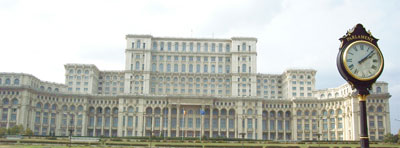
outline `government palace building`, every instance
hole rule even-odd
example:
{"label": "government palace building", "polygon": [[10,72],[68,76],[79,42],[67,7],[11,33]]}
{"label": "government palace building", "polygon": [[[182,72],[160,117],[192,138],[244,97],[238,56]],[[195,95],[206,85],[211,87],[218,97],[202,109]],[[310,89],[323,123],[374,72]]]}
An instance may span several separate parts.
{"label": "government palace building", "polygon": [[[32,75],[23,73],[0,73],[0,128],[10,128],[17,125],[29,128],[37,135],[69,136],[70,128],[73,136],[94,136],[117,137],[142,136],[187,137],[216,137],[237,138],[286,141],[309,140],[359,140],[360,129],[359,125],[360,119],[359,102],[356,93],[348,83],[335,88],[315,89],[316,69],[289,69],[280,74],[265,74],[257,73],[257,38],[249,37],[233,37],[228,39],[198,38],[156,37],[150,35],[130,35],[126,36],[125,69],[117,71],[101,70],[92,64],[65,64],[65,85],[41,80]],[[367,101],[367,115],[370,140],[382,140],[384,135],[390,132],[390,120],[388,83],[378,81],[371,88]]]}

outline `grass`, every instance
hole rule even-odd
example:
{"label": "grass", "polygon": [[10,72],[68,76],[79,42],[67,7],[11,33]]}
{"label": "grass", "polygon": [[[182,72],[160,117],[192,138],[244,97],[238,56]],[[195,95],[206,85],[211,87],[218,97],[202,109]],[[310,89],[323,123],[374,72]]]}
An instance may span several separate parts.
{"label": "grass", "polygon": [[[20,142],[12,141],[7,141],[4,139],[0,139],[0,148],[67,148],[70,140],[64,139],[53,140],[43,139],[25,139],[17,140]],[[154,147],[187,147],[216,148],[229,148],[227,147],[241,148],[243,143],[239,142],[231,142],[227,141],[223,142],[219,141],[214,142],[210,141],[182,141],[173,140],[169,141],[154,141],[150,144]],[[334,143],[326,144],[309,143],[303,144],[291,143],[287,144],[283,143],[270,143],[261,141],[257,143],[253,141],[248,142],[244,141],[243,147],[271,148],[275,147],[286,148],[290,147],[305,148],[315,148],[319,147],[328,148],[357,148],[361,146],[358,144],[332,144]],[[90,143],[73,142],[72,148],[83,148],[106,147],[148,147],[151,142],[147,141],[113,141],[109,140],[105,141],[102,140],[101,142],[95,142],[91,145],[87,145]],[[370,147],[381,148],[400,148],[400,144],[385,144],[371,144]]]}
{"label": "grass", "polygon": [[[337,147],[341,148],[345,147],[356,148],[361,146],[357,144],[252,144],[246,143],[245,142],[244,147],[256,146],[267,147],[284,147],[297,146],[300,148],[318,147],[322,147],[326,148],[327,147],[332,148]],[[157,142],[153,142],[152,145],[154,147],[158,145],[167,146],[183,147],[188,146],[194,146],[215,147],[222,148],[227,147],[225,148],[232,147],[240,147],[243,145],[240,143],[181,143]],[[0,148],[68,148],[68,145],[32,145],[27,144],[5,145],[1,145],[0,143]],[[370,145],[370,147],[400,148],[400,144],[372,144],[374,145]],[[76,148],[88,148],[99,147],[97,146],[76,146],[74,145],[71,147]],[[112,148],[121,147],[130,147],[128,146],[99,146],[102,147],[114,147]],[[147,142],[140,142],[143,144],[150,144]],[[118,143],[123,143],[121,142],[111,142],[115,144]],[[128,142],[123,142],[126,143]],[[129,142],[132,143],[134,142]]]}

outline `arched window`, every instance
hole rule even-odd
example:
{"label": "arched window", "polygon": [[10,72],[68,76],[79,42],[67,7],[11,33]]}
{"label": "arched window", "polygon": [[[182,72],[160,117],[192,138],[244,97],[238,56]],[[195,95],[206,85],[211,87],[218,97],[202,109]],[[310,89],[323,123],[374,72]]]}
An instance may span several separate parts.
{"label": "arched window", "polygon": [[248,115],[252,115],[253,114],[253,110],[252,109],[248,109],[247,112]]}
{"label": "arched window", "polygon": [[339,97],[339,93],[337,91],[335,94],[335,98]]}
{"label": "arched window", "polygon": [[62,106],[63,111],[67,111],[68,109],[69,108],[65,105]]}
{"label": "arched window", "polygon": [[113,114],[116,115],[118,114],[118,108],[113,108]]}
{"label": "arched window", "polygon": [[177,113],[177,109],[176,108],[172,108],[172,112],[171,110],[172,115],[176,115]]}
{"label": "arched window", "polygon": [[79,70],[81,69],[77,70],[77,74],[81,74],[81,70]]}
{"label": "arched window", "polygon": [[292,78],[295,79],[296,79],[296,75],[292,75]]}
{"label": "arched window", "polygon": [[285,116],[287,117],[285,118],[290,118],[291,114],[290,111],[286,111]]}
{"label": "arched window", "polygon": [[383,107],[382,106],[378,106],[377,108],[377,112],[383,112]]}
{"label": "arched window", "polygon": [[105,108],[105,113],[108,114],[112,113],[111,112],[111,109],[108,107]]}
{"label": "arched window", "polygon": [[273,118],[275,117],[275,111],[271,111],[270,113],[270,117]]}
{"label": "arched window", "polygon": [[377,93],[381,93],[382,89],[381,91],[381,87],[376,87],[376,91]]}
{"label": "arched window", "polygon": [[281,118],[283,117],[283,112],[282,111],[278,111],[278,117]]}
{"label": "arched window", "polygon": [[81,105],[79,105],[78,108],[79,111],[83,111],[83,106]]}
{"label": "arched window", "polygon": [[369,106],[368,108],[368,112],[374,112],[374,107],[373,106]]}
{"label": "arched window", "polygon": [[146,114],[149,114],[147,115],[152,114],[152,108],[150,107],[149,106],[146,110]]}
{"label": "arched window", "polygon": [[325,110],[322,111],[324,116],[327,116],[328,114],[329,113]]}
{"label": "arched window", "polygon": [[72,70],[71,68],[69,71],[70,74],[73,74],[74,72],[73,68]]}
{"label": "arched window", "polygon": [[221,115],[225,116],[227,113],[226,109],[222,109],[221,111]]}
{"label": "arched window", "polygon": [[332,98],[332,94],[330,93],[328,93],[328,98]]}
{"label": "arched window", "polygon": [[246,68],[247,70],[246,65],[246,64],[242,64],[242,72],[246,72]]}
{"label": "arched window", "polygon": [[8,105],[9,103],[9,99],[8,98],[4,98],[3,101],[3,105]]}
{"label": "arched window", "polygon": [[18,105],[18,99],[14,98],[12,101],[13,105]]}
{"label": "arched window", "polygon": [[330,111],[330,115],[334,115],[334,110],[332,109],[330,109],[329,113]]}
{"label": "arched window", "polygon": [[317,115],[317,111],[313,110],[312,112],[312,116],[316,116]]}
{"label": "arched window", "polygon": [[157,115],[161,113],[161,109],[158,107],[154,109],[156,110],[155,111],[154,110],[155,114],[157,114]]}
{"label": "arched window", "polygon": [[164,108],[163,111],[164,115],[167,115],[169,111],[168,112],[168,108]]}
{"label": "arched window", "polygon": [[70,108],[71,111],[75,111],[75,106],[73,105],[71,105]]}
{"label": "arched window", "polygon": [[14,85],[19,85],[19,79],[15,79],[14,81]]}
{"label": "arched window", "polygon": [[89,74],[89,70],[85,70],[85,74]]}
{"label": "arched window", "polygon": [[133,113],[134,111],[134,109],[131,105],[128,109],[129,114],[130,113]]}
{"label": "arched window", "polygon": [[45,87],[44,89],[44,86],[40,86],[40,90],[44,91]]}
{"label": "arched window", "polygon": [[210,109],[206,108],[208,109],[205,109],[205,115],[210,115]]}
{"label": "arched window", "polygon": [[57,109],[57,105],[55,104],[52,105],[52,110],[56,110]]}
{"label": "arched window", "polygon": [[309,111],[307,109],[304,113],[305,116],[309,116]]}
{"label": "arched window", "polygon": [[6,85],[10,85],[10,83],[11,83],[9,78],[7,78],[5,82]]}
{"label": "arched window", "polygon": [[264,118],[268,117],[268,112],[267,111],[263,111],[262,114],[263,119]]}
{"label": "arched window", "polygon": [[49,105],[50,106],[47,102],[44,106],[44,109],[49,109]]}
{"label": "arched window", "polygon": [[229,111],[229,115],[232,116],[236,115],[235,114],[235,110],[234,109],[230,109]]}
{"label": "arched window", "polygon": [[100,107],[99,107],[95,110],[97,110],[96,113],[98,114],[102,114],[103,113],[103,109]]}
{"label": "arched window", "polygon": [[213,115],[218,115],[219,113],[218,109],[213,109]]}
{"label": "arched window", "polygon": [[0,77],[0,86],[2,83],[2,79]]}
{"label": "arched window", "polygon": [[94,113],[95,111],[94,107],[89,107],[89,111],[90,113]]}
{"label": "arched window", "polygon": [[301,116],[302,115],[302,111],[300,110],[298,110],[296,114],[297,116]]}
{"label": "arched window", "polygon": [[48,92],[51,92],[52,90],[51,86],[50,88],[49,86],[47,89]]}
{"label": "arched window", "polygon": [[339,116],[340,115],[342,114],[342,110],[340,109],[337,110]]}
{"label": "arched window", "polygon": [[36,105],[36,108],[40,109],[41,107],[41,103],[39,101]]}
{"label": "arched window", "polygon": [[321,99],[325,98],[325,96],[326,95],[322,94],[320,96]]}

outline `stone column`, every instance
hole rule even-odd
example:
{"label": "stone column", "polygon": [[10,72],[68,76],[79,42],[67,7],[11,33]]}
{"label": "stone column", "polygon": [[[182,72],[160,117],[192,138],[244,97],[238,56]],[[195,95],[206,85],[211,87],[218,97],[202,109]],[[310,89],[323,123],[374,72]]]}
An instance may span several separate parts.
{"label": "stone column", "polygon": [[171,137],[171,124],[172,116],[171,118],[172,114],[171,112],[172,110],[172,106],[168,106],[168,121],[167,119],[168,123],[167,129],[168,131],[168,137]]}
{"label": "stone column", "polygon": [[176,128],[177,126],[176,131],[177,138],[178,137],[181,137],[179,136],[180,134],[181,126],[180,128],[181,124],[180,126],[180,115],[181,109],[179,104],[177,107],[177,120],[176,125],[177,123]]}

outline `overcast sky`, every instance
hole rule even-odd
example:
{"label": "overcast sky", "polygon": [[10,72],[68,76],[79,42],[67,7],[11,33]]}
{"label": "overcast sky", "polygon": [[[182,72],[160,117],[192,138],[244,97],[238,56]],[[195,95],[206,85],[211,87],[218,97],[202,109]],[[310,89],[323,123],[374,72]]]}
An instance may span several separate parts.
{"label": "overcast sky", "polygon": [[400,64],[399,52],[400,18],[400,1],[390,0],[383,1],[357,0],[322,0],[264,1],[248,0],[238,1],[234,0],[220,1],[208,0],[194,1],[135,1],[67,0],[63,1],[53,0],[44,1],[40,0],[0,0],[0,72],[20,72],[32,74],[42,80],[64,83],[64,64],[71,63],[95,64],[100,70],[124,70],[124,64],[125,34],[150,34],[154,36],[223,38],[230,38],[234,36],[246,36],[258,38],[257,48],[258,54],[258,72],[278,74],[289,68],[311,68],[317,70],[316,85],[318,89],[337,87],[345,82],[338,73],[335,63],[340,43],[338,39],[358,23],[362,23],[376,38],[385,58],[385,69],[379,80],[388,82],[391,95],[390,104],[392,132],[397,133],[400,127],[400,122],[393,119],[400,119],[400,111],[396,111],[395,107],[400,105]]}

